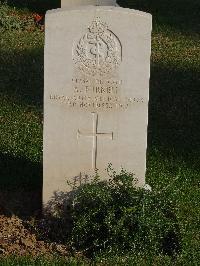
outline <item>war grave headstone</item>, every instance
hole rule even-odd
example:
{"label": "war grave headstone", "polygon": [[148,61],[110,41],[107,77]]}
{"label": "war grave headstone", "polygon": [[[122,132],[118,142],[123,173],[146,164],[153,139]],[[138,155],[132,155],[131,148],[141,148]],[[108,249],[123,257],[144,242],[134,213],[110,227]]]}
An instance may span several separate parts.
{"label": "war grave headstone", "polygon": [[61,0],[61,8],[65,8],[81,6],[91,5],[96,6],[94,5],[101,6],[115,6],[117,5],[116,0]]}
{"label": "war grave headstone", "polygon": [[71,187],[67,185],[67,181],[72,183],[83,182],[97,173],[103,179],[108,178],[107,168],[110,163],[115,171],[119,172],[122,168],[135,174],[138,179],[138,185],[142,187],[145,183],[147,136],[149,87],[152,19],[150,14],[134,10],[110,6],[80,6],[69,9],[59,9],[47,12],[46,19],[45,48],[45,77],[44,100],[44,156],[43,160],[44,168],[43,197],[44,204],[48,202],[56,191],[70,191]]}

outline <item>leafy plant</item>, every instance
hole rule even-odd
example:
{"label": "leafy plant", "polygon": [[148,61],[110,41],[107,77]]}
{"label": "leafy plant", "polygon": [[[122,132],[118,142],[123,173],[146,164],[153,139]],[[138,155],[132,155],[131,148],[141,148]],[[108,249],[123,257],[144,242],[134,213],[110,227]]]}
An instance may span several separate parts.
{"label": "leafy plant", "polygon": [[0,1],[0,29],[7,30],[23,30],[34,26],[34,21],[30,16],[26,16],[24,17],[20,16],[18,12],[16,12],[15,8],[11,8],[4,2]]}
{"label": "leafy plant", "polygon": [[91,183],[82,185],[75,191],[72,202],[71,211],[73,224],[70,239],[72,245],[75,249],[82,250],[91,255],[91,254],[102,251],[111,252],[126,252],[130,251],[139,252],[144,252],[147,250],[164,252],[170,255],[178,251],[180,247],[179,240],[179,231],[176,219],[171,205],[165,196],[158,193],[154,193],[141,188],[137,188],[135,184],[136,180],[132,174],[123,171],[119,174],[113,173],[113,176],[107,181],[100,181],[97,176]]}

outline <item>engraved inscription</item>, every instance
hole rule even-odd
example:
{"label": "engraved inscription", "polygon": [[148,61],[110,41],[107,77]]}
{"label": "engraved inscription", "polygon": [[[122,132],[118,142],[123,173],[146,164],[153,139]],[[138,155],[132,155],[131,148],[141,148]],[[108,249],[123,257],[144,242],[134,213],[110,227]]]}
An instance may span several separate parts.
{"label": "engraved inscription", "polygon": [[64,104],[71,108],[87,110],[92,112],[101,111],[105,111],[103,110],[109,111],[117,109],[125,110],[134,105],[145,102],[144,98],[136,97],[121,96],[122,86],[122,80],[113,79],[107,80],[97,79],[77,78],[73,78],[72,81],[73,93],[70,95],[59,95],[54,93],[50,94],[50,101]]}
{"label": "engraved inscription", "polygon": [[77,136],[77,138],[80,138],[81,136],[86,137],[91,137],[93,139],[92,154],[92,168],[93,170],[97,170],[97,138],[100,137],[106,137],[112,140],[113,140],[113,132],[109,133],[102,133],[98,132],[98,114],[94,112],[92,113],[93,119],[93,128],[92,132],[83,132],[78,129]]}
{"label": "engraved inscription", "polygon": [[122,100],[118,97],[109,97],[97,96],[93,98],[89,96],[79,96],[81,95],[75,96],[76,95],[69,97],[71,96],[61,95],[51,94],[50,96],[50,100],[54,102],[57,102],[65,105],[71,108],[82,109],[93,111],[94,110],[107,110],[105,111],[120,109],[125,110],[132,106],[133,106],[139,103],[144,103],[144,99],[142,98],[136,98],[126,97]]}
{"label": "engraved inscription", "polygon": [[74,89],[74,92],[79,93],[98,93],[96,94],[102,93],[106,93],[110,94],[114,93],[117,94],[119,90],[122,83],[122,81],[120,80],[111,79],[107,80],[97,79],[89,79],[79,78],[76,78],[72,79],[72,85]]}
{"label": "engraved inscription", "polygon": [[114,72],[120,64],[122,59],[122,47],[120,42],[117,36],[110,30],[108,28],[107,24],[101,21],[99,17],[97,17],[88,28],[88,32],[76,43],[74,44],[73,51],[73,61],[80,71],[87,75],[92,76],[108,76]]}
{"label": "engraved inscription", "polygon": [[74,44],[72,51],[72,56],[75,66],[71,84],[71,88],[62,88],[62,91],[67,91],[70,93],[66,95],[65,94],[61,95],[54,93],[53,88],[49,98],[52,102],[63,104],[67,107],[75,109],[80,109],[86,111],[93,112],[110,111],[119,109],[122,110],[126,110],[130,107],[140,103],[144,103],[145,100],[141,97],[123,96],[123,86],[122,81],[119,77],[117,70],[122,60],[122,45],[118,38],[98,16],[88,28],[88,32]]}

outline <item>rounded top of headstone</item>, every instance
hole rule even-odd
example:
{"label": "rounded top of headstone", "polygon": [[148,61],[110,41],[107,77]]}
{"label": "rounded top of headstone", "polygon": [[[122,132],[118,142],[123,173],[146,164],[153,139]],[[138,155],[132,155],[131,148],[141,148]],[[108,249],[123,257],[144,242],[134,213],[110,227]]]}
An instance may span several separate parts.
{"label": "rounded top of headstone", "polygon": [[61,8],[81,6],[89,5],[98,6],[115,6],[117,5],[116,0],[61,0]]}

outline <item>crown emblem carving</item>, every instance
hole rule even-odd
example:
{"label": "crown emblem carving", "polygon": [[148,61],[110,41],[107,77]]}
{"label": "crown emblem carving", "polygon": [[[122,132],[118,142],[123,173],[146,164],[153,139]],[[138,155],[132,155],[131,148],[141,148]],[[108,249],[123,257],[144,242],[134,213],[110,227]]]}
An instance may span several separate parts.
{"label": "crown emblem carving", "polygon": [[121,43],[117,36],[109,29],[108,25],[104,22],[98,17],[96,17],[88,28],[88,32],[85,33],[79,40],[79,41],[74,43],[73,51],[72,56],[76,67],[83,73],[90,76],[96,77],[107,76],[107,77],[115,73],[120,64],[122,60],[122,48]]}
{"label": "crown emblem carving", "polygon": [[96,34],[103,34],[108,28],[108,27],[107,23],[101,21],[99,17],[95,17],[97,18],[94,20],[93,20],[92,24],[88,27],[90,32]]}

